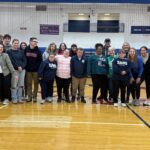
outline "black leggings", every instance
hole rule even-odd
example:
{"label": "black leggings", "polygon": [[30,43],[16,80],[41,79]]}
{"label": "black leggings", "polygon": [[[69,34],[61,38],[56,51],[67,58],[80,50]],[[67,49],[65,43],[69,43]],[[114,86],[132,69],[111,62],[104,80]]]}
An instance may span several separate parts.
{"label": "black leggings", "polygon": [[114,97],[113,95],[114,99],[114,103],[117,103],[118,102],[119,88],[121,91],[121,103],[125,103],[125,97],[126,89],[128,82],[128,81],[114,80],[113,80],[114,94],[113,93]]}
{"label": "black leggings", "polygon": [[62,89],[63,91],[63,92],[65,95],[66,100],[70,99],[69,98],[69,87],[71,80],[71,78],[66,79],[60,78],[56,76],[57,89],[58,99],[62,99]]}
{"label": "black leggings", "polygon": [[92,77],[93,88],[92,97],[92,101],[95,102],[96,102],[96,100],[99,89],[101,89],[101,97],[105,100],[107,100],[107,87],[108,83],[107,85],[108,80],[106,75],[94,75],[90,76]]}
{"label": "black leggings", "polygon": [[3,102],[5,98],[6,99],[12,100],[11,99],[11,74],[10,74],[6,76],[5,76],[2,74],[0,74],[0,98]]}

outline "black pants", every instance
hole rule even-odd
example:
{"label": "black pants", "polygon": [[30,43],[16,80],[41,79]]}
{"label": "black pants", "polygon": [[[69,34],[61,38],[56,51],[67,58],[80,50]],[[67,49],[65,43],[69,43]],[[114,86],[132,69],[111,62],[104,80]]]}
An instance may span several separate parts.
{"label": "black pants", "polygon": [[11,99],[11,74],[10,74],[6,76],[5,76],[2,74],[0,74],[0,98],[3,102],[5,98],[6,99],[12,100]]}
{"label": "black pants", "polygon": [[129,90],[131,93],[133,99],[136,99],[134,98],[139,99],[140,97],[140,83],[138,84],[136,84],[136,79],[138,78],[138,74],[133,74],[133,77],[135,81],[131,84],[129,84]]}
{"label": "black pants", "polygon": [[118,101],[119,90],[120,88],[121,94],[121,103],[125,103],[125,99],[126,89],[128,82],[128,81],[114,80],[113,81],[114,95],[113,93],[114,97],[113,95],[114,99],[113,97],[114,101],[114,103],[117,103]]}
{"label": "black pants", "polygon": [[53,86],[54,80],[48,81],[40,80],[41,92],[42,99],[44,100],[49,97],[53,97]]}
{"label": "black pants", "polygon": [[148,73],[143,73],[142,76],[141,81],[141,85],[144,80],[145,80],[146,87],[146,91],[147,99],[149,99],[150,97],[150,74]]}
{"label": "black pants", "polygon": [[107,84],[108,80],[106,75],[93,75],[91,76],[92,78],[93,88],[92,97],[92,101],[95,102],[96,102],[96,100],[99,89],[101,89],[101,97],[105,100],[107,100],[107,88],[108,82]]}
{"label": "black pants", "polygon": [[62,91],[63,89],[63,93],[65,94],[65,99],[68,100],[69,100],[69,87],[71,80],[71,78],[66,79],[60,78],[56,76],[56,80],[57,88],[58,99],[62,99]]}
{"label": "black pants", "polygon": [[148,99],[150,98],[150,74],[148,75],[149,74],[145,75],[145,79],[146,89],[147,100]]}

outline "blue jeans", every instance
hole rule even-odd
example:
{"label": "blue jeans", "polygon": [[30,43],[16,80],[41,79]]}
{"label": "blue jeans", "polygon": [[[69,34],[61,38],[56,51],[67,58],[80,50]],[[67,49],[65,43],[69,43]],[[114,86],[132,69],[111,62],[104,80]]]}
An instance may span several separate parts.
{"label": "blue jeans", "polygon": [[22,72],[16,71],[16,75],[18,76],[18,79],[14,77],[13,79],[12,77],[12,81],[13,83],[11,87],[11,96],[12,100],[22,100],[22,94],[24,85],[25,71],[25,70],[20,71]]}

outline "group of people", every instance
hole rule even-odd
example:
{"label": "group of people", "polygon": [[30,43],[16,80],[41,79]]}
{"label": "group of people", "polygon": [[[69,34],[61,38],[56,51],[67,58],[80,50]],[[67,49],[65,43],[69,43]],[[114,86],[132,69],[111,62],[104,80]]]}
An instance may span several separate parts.
{"label": "group of people", "polygon": [[[111,41],[109,38],[104,40],[104,44],[98,43],[95,45],[96,53],[87,58],[83,49],[82,48],[78,48],[76,44],[72,44],[69,51],[65,43],[61,43],[58,49],[55,43],[50,43],[48,47],[42,55],[37,45],[38,41],[36,37],[31,37],[28,45],[24,42],[19,43],[19,39],[13,39],[11,45],[11,37],[9,34],[5,34],[1,39],[0,44],[0,98],[3,104],[9,104],[10,100],[13,104],[22,103],[25,97],[27,102],[37,102],[38,86],[40,82],[41,90],[41,104],[48,102],[52,102],[53,98],[53,88],[54,80],[56,80],[58,101],[56,102],[60,103],[63,100],[68,103],[73,102],[77,99],[81,100],[82,103],[86,103],[84,91],[87,77],[91,77],[93,86],[92,95],[92,103],[95,104],[99,103],[104,104],[114,104],[114,106],[118,106],[118,102],[119,92],[120,94],[121,106],[126,106],[126,103],[129,103],[130,93],[132,97],[132,105],[136,106],[140,105],[139,101],[140,95],[140,85],[144,80],[146,84],[146,89],[147,99],[150,100],[150,56],[148,52],[148,48],[144,46],[140,48],[140,55],[138,55],[136,49],[130,47],[129,43],[125,42],[117,54],[115,54],[115,49],[110,45]],[[148,100],[144,105],[149,105]],[[97,95],[100,90],[100,96]]]}

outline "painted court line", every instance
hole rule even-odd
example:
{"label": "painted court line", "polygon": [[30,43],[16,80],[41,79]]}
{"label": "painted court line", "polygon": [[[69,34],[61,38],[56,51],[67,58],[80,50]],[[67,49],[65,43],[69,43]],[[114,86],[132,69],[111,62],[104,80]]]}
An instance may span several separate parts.
{"label": "painted court line", "polygon": [[149,128],[150,128],[149,122],[148,124],[138,113],[135,113],[137,112],[133,110],[135,109],[132,109],[128,104],[127,107],[139,120],[143,123],[143,124]]}
{"label": "painted court line", "polygon": [[16,120],[11,120],[13,121],[5,120],[0,120],[0,124],[3,123],[10,123],[8,124],[13,123],[41,123],[48,124],[53,123],[58,124],[56,123],[67,124],[80,124],[95,125],[109,125],[124,126],[139,126],[144,127],[144,124],[136,124],[122,123],[118,123],[104,122],[84,122],[72,121],[74,122],[70,121],[60,121],[56,120],[56,121],[53,120],[49,121],[51,120],[46,121],[34,120],[31,121],[30,119],[30,121],[26,120],[18,120],[20,121]]}
{"label": "painted court line", "polygon": [[6,107],[8,107],[8,105],[3,105],[5,106],[1,106],[0,109],[2,109]]}

